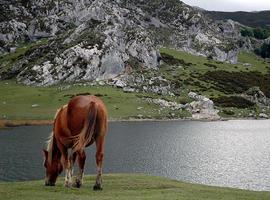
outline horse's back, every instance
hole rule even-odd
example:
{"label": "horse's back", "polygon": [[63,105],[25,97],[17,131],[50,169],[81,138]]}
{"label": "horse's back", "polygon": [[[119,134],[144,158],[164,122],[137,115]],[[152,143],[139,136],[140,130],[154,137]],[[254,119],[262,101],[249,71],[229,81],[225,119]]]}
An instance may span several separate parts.
{"label": "horse's back", "polygon": [[67,109],[67,117],[68,127],[72,133],[72,135],[75,135],[80,132],[83,128],[85,124],[85,121],[88,120],[88,116],[90,111],[89,110],[91,102],[94,102],[97,109],[97,126],[101,125],[104,126],[107,122],[107,113],[106,108],[102,100],[95,96],[91,95],[86,95],[88,96],[77,96],[72,98],[69,103]]}

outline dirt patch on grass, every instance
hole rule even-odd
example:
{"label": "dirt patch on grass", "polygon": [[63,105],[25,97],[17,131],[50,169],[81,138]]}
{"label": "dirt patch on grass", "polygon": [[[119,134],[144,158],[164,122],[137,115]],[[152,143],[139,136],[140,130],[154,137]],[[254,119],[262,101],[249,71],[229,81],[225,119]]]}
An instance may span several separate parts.
{"label": "dirt patch on grass", "polygon": [[51,120],[0,120],[0,128],[14,127],[19,126],[26,126],[43,125],[50,125],[54,122]]}

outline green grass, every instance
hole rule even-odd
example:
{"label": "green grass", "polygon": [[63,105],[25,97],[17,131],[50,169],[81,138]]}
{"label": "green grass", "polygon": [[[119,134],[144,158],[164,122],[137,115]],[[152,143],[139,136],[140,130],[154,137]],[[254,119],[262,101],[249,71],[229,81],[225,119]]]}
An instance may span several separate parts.
{"label": "green grass", "polygon": [[48,41],[48,39],[42,39],[36,42],[31,43],[21,44],[16,48],[15,52],[7,54],[8,55],[0,56],[0,72],[2,72],[10,68],[17,62],[24,57],[25,53],[30,49],[34,47],[36,47],[47,43]]}
{"label": "green grass", "polygon": [[[225,70],[230,72],[237,71],[256,71],[264,73],[267,72],[267,68],[269,67],[270,63],[270,59],[268,59],[264,60],[264,59],[258,56],[253,53],[244,52],[244,51],[240,52],[238,56],[238,63],[236,64],[232,64],[220,62],[214,60],[208,59],[202,56],[195,56],[186,52],[180,51],[178,51],[174,49],[165,48],[161,48],[160,50],[161,54],[164,53],[172,56],[178,59],[182,59],[186,62],[192,64],[192,66],[188,69],[192,71],[197,71],[201,73],[211,70],[215,70],[214,68],[207,66],[207,64],[211,64],[216,66],[216,70]],[[247,63],[251,64],[251,66],[250,67],[246,67],[242,64]]]}
{"label": "green grass", "polygon": [[[63,85],[48,87],[33,87],[17,84],[12,80],[7,81],[0,81],[0,119],[53,119],[55,113],[58,108],[68,102],[72,95],[81,94],[91,94],[100,96],[104,101],[107,107],[110,119],[123,119],[136,118],[140,115],[143,115],[143,118],[156,118],[158,119],[171,117],[171,109],[165,109],[161,112],[159,112],[159,106],[154,104],[150,104],[141,98],[149,96],[159,98],[162,96],[151,95],[143,93],[124,93],[122,89],[106,86],[72,86],[62,90],[60,88],[64,88],[67,86]],[[175,118],[188,116],[188,113],[184,111],[175,114]],[[33,107],[36,103],[39,106]],[[137,108],[142,107],[141,110]]]}
{"label": "green grass", "polygon": [[93,191],[92,187],[94,183],[94,176],[88,176],[85,178],[85,182],[82,188],[78,189],[72,188],[65,188],[63,185],[63,179],[59,180],[55,187],[45,187],[43,181],[15,182],[4,182],[0,183],[0,196],[2,200],[7,199],[11,200],[16,199],[24,200],[63,199],[68,200],[74,199],[78,200],[91,199],[109,200],[124,199],[137,200],[145,199],[162,200],[166,199],[171,200],[220,200],[218,199],[227,200],[266,200],[270,199],[270,192],[260,192],[226,188],[208,186],[181,182],[158,177],[134,174],[113,174],[104,176],[104,187],[103,191]]}

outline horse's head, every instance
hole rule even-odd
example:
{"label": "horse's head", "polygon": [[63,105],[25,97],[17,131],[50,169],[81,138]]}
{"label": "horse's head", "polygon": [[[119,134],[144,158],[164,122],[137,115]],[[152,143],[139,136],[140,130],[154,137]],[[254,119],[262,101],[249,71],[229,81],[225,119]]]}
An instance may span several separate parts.
{"label": "horse's head", "polygon": [[58,155],[52,155],[52,158],[49,159],[49,154],[47,150],[43,150],[44,156],[44,166],[46,170],[45,177],[45,185],[48,186],[54,186],[57,178],[60,173],[62,172],[63,168]]}

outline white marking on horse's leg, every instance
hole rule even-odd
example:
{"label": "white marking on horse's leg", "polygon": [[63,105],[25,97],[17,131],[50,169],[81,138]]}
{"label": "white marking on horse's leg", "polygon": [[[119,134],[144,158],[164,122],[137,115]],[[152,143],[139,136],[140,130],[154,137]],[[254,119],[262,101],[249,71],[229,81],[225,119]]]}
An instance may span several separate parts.
{"label": "white marking on horse's leg", "polygon": [[68,187],[69,180],[69,176],[68,173],[69,175],[69,171],[67,168],[65,171],[65,186]]}
{"label": "white marking on horse's leg", "polygon": [[65,184],[66,187],[71,187],[72,185],[72,181],[73,169],[71,167],[70,165],[70,167],[66,169]]}
{"label": "white marking on horse's leg", "polygon": [[70,169],[66,169],[65,184],[66,187],[70,187],[72,184],[72,170]]}
{"label": "white marking on horse's leg", "polygon": [[97,185],[101,186],[102,184],[102,169],[99,165],[97,168],[96,184]]}
{"label": "white marking on horse's leg", "polygon": [[102,190],[102,169],[103,165],[104,151],[104,138],[99,138],[96,142],[96,150],[97,148],[96,155],[96,161],[97,173],[96,182],[93,188],[95,190]]}
{"label": "white marking on horse's leg", "polygon": [[83,183],[84,170],[83,169],[79,169],[79,172],[76,178],[76,182],[77,186],[81,186]]}

